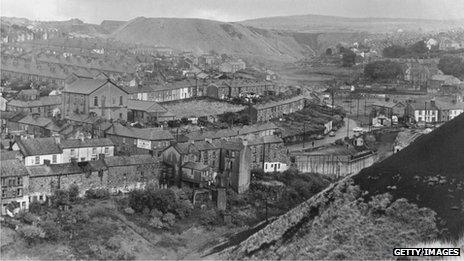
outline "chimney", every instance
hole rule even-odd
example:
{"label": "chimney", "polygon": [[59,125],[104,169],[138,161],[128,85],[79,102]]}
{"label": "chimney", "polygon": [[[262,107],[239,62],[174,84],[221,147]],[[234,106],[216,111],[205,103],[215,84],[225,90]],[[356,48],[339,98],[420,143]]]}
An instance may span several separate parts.
{"label": "chimney", "polygon": [[77,159],[73,157],[72,156],[71,161],[72,165],[77,165]]}

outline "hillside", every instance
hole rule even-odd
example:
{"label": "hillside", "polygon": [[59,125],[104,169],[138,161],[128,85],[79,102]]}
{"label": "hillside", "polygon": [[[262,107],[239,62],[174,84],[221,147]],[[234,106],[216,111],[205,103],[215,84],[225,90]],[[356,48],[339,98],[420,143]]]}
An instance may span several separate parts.
{"label": "hillside", "polygon": [[302,58],[304,54],[313,52],[310,45],[305,45],[295,39],[291,33],[279,32],[252,28],[235,23],[225,23],[211,20],[197,19],[157,18],[147,18],[139,17],[128,22],[112,33],[112,37],[123,42],[132,43],[162,46],[168,46],[175,49],[190,51],[197,53],[207,53],[213,50],[219,53],[225,53],[239,55],[245,57],[264,57],[271,60],[288,61],[293,61]]}
{"label": "hillside", "polygon": [[395,247],[407,247],[438,238],[445,239],[456,239],[464,233],[464,157],[464,114],[422,137],[405,149],[389,158],[366,169],[354,176],[341,180],[282,216],[235,247],[222,253],[223,257],[234,259],[248,258],[256,259],[393,259],[391,249]]}
{"label": "hillside", "polygon": [[421,32],[432,31],[447,30],[451,28],[459,27],[464,28],[464,20],[450,20],[444,21],[438,20],[391,18],[352,18],[318,15],[298,15],[294,16],[288,16],[270,17],[241,21],[240,23],[246,25],[266,29],[291,30],[301,32],[360,32],[379,33],[394,32],[400,29],[407,31],[423,31]]}

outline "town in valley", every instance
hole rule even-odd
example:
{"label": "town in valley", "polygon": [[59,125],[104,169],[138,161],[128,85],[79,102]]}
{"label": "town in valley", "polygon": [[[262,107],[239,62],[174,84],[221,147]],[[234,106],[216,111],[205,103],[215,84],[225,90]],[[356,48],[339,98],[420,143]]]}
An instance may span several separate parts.
{"label": "town in valley", "polygon": [[161,18],[135,17],[87,22],[77,14],[69,19],[44,20],[6,15],[2,11],[1,24],[0,149],[1,203],[1,259],[113,260],[210,259],[393,259],[393,248],[423,247],[425,243],[443,240],[446,247],[464,248],[464,65],[464,15],[453,18],[351,18],[321,15],[273,16],[224,22],[194,17]]}

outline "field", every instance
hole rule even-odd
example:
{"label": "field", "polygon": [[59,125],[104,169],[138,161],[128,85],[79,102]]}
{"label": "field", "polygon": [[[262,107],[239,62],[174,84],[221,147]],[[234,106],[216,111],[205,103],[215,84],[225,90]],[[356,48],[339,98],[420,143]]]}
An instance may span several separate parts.
{"label": "field", "polygon": [[207,100],[192,100],[188,101],[183,101],[174,103],[164,104],[163,105],[167,110],[175,116],[175,118],[180,119],[186,117],[196,117],[220,115],[226,112],[236,112],[245,109],[245,106],[231,104],[226,102],[213,101]]}

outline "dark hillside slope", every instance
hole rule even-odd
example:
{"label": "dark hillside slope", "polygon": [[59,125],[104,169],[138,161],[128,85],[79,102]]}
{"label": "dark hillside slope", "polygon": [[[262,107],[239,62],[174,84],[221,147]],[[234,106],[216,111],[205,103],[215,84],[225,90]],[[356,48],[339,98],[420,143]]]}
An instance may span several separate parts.
{"label": "dark hillside slope", "polygon": [[445,223],[440,224],[442,228],[447,229],[448,234],[455,238],[464,232],[464,114],[455,119],[445,124],[431,133],[420,138],[405,149],[381,162],[363,170],[353,178],[355,182],[363,190],[369,191],[369,195],[375,195],[388,192],[396,198],[405,198],[421,207],[432,208]]}
{"label": "dark hillside slope", "polygon": [[359,173],[332,184],[326,189],[279,217],[274,221],[239,244],[222,252],[223,257],[231,259],[333,259],[393,259],[392,249],[396,247],[410,247],[420,243],[438,239],[455,239],[464,234],[464,114],[417,140],[407,148],[383,161],[363,170]]}

